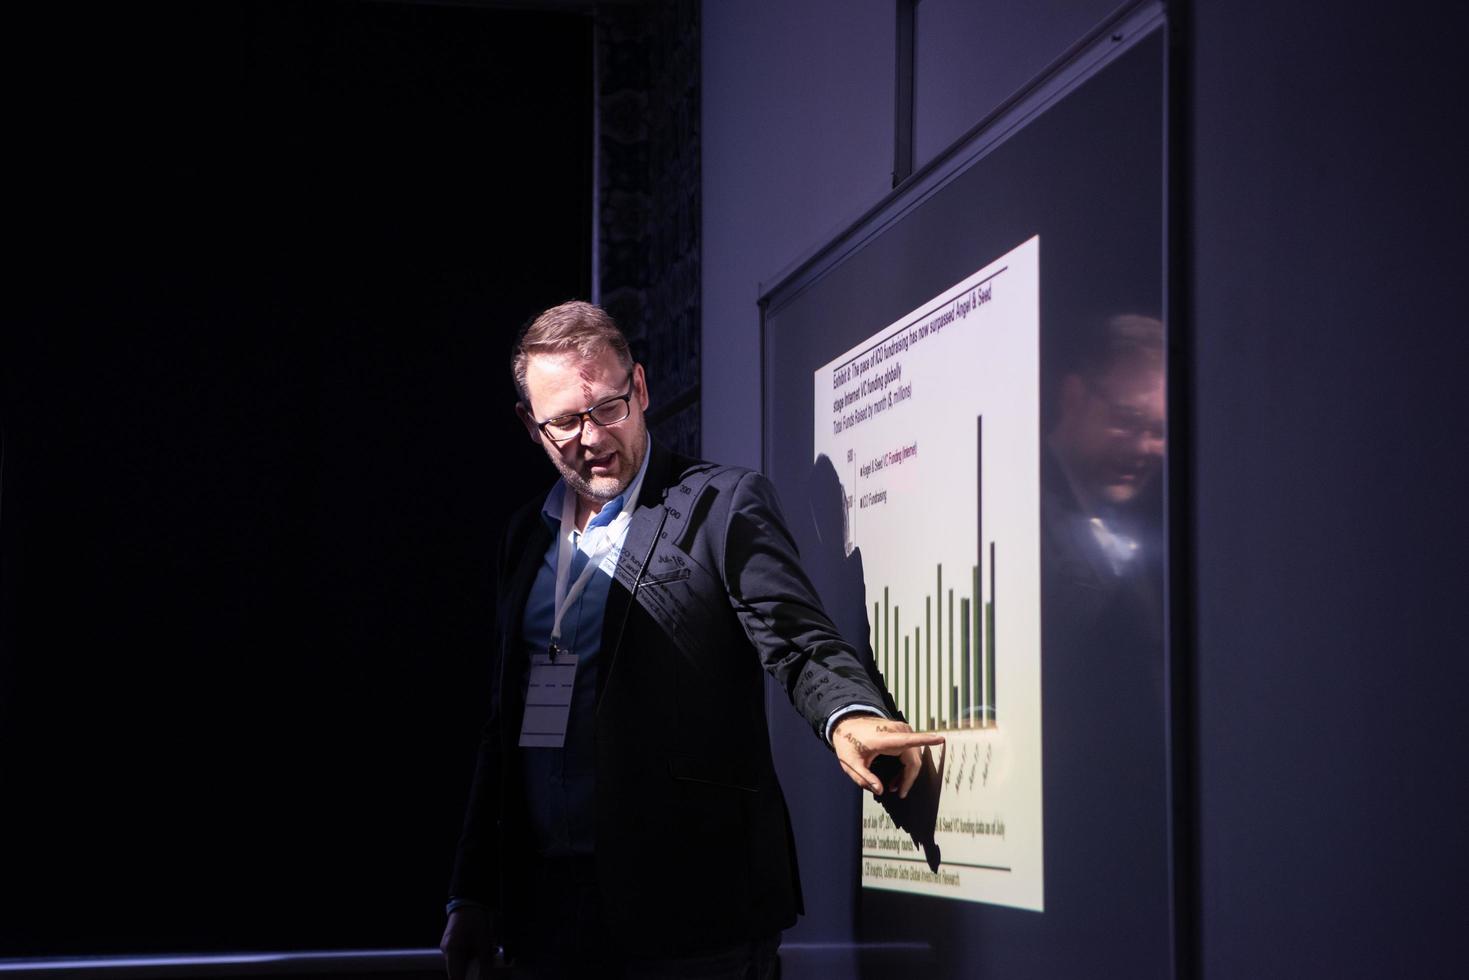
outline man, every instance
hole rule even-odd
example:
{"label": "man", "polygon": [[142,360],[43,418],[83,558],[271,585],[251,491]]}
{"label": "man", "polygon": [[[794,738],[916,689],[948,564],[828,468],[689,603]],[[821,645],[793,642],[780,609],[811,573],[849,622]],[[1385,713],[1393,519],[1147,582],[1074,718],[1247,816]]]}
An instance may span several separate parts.
{"label": "man", "polygon": [[1043,472],[1045,517],[1052,553],[1062,559],[1069,577],[1089,580],[1097,587],[1133,577],[1150,560],[1156,560],[1160,527],[1160,504],[1154,493],[1165,450],[1165,405],[1163,325],[1158,319],[1132,313],[1107,317],[1080,339],[1072,365],[1059,379],[1054,423],[1047,437],[1048,459]]}
{"label": "man", "polygon": [[[769,482],[756,473],[675,456],[650,442],[643,415],[650,401],[644,372],[606,312],[583,302],[546,310],[521,335],[513,357],[519,416],[561,477],[549,494],[512,515],[498,558],[497,625],[491,705],[451,887],[450,915],[442,945],[452,980],[491,958],[496,941],[526,976],[772,977],[779,931],[793,924],[801,902],[788,818],[769,752],[761,668],[771,674],[859,787],[904,795],[920,771],[919,747],[943,741],[883,716],[884,696],[827,618],[797,559]],[[903,774],[886,788],[871,769],[878,754],[900,757]]]}

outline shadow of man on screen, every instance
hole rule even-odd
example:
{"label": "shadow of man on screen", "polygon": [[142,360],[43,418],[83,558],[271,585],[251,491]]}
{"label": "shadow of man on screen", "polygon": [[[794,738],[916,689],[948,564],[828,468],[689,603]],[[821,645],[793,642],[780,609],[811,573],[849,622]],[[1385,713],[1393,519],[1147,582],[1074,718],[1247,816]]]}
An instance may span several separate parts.
{"label": "shadow of man on screen", "polygon": [[[861,550],[851,544],[848,514],[851,496],[843,486],[831,459],[820,454],[810,469],[805,487],[810,526],[814,535],[814,547],[802,547],[803,561],[839,633],[853,645],[866,672],[885,697],[884,709],[895,719],[908,721],[897,707],[877,667],[871,644],[871,625],[867,611],[865,574]],[[941,853],[934,836],[943,777],[942,762],[936,766],[931,752],[925,747],[921,773],[905,799],[890,791],[877,798],[894,823],[909,835],[923,851],[930,870],[937,871]],[[878,756],[871,768],[886,786],[894,784],[902,768],[896,757]]]}

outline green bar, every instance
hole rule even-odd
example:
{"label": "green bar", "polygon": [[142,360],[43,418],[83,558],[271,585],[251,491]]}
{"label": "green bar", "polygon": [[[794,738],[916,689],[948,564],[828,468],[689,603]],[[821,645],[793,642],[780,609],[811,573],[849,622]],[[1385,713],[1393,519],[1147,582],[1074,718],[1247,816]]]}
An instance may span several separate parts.
{"label": "green bar", "polygon": [[986,603],[985,625],[987,646],[986,667],[986,676],[987,696],[984,712],[987,725],[991,726],[996,722],[997,702],[995,686],[995,624],[993,603]]}
{"label": "green bar", "polygon": [[890,688],[893,682],[890,645],[888,628],[889,622],[888,612],[889,594],[889,589],[885,586],[883,590],[883,614],[882,623],[883,635],[882,644],[884,668],[883,675]]}
{"label": "green bar", "polygon": [[914,716],[912,712],[910,683],[911,677],[911,662],[908,638],[904,636],[903,640],[904,658],[904,702],[906,709],[904,713],[907,718],[911,720]]}
{"label": "green bar", "polygon": [[[908,723],[916,729],[923,727],[923,699],[918,693],[918,679],[923,676],[923,664],[914,664],[914,712],[908,718]],[[918,660],[918,639],[923,633],[914,625],[914,660]]]}
{"label": "green bar", "polygon": [[932,697],[933,683],[932,630],[932,597],[925,597],[925,625],[923,633],[923,640],[925,664],[924,699],[925,708],[924,715],[930,720],[926,730],[932,730],[932,715],[933,701]]}
{"label": "green bar", "polygon": [[874,600],[871,623],[871,650],[874,663],[881,675],[882,662],[880,658],[881,644],[881,636],[880,603]]}
{"label": "green bar", "polygon": [[[949,627],[948,631],[949,643],[949,677],[950,687],[954,686],[955,678],[954,639],[954,595],[952,587],[948,594]],[[956,697],[951,708],[950,719],[950,727],[958,727],[959,719]]]}
{"label": "green bar", "polygon": [[969,727],[970,697],[971,684],[970,677],[970,600],[964,597],[961,601],[961,611],[962,683],[960,699],[961,706],[960,727]]}
{"label": "green bar", "polygon": [[[937,564],[936,568],[937,574],[937,590],[936,594],[937,614],[934,645],[938,652],[938,663],[936,669],[937,677],[937,689],[941,692],[946,690],[943,679],[943,629],[942,625],[943,611],[942,564]],[[940,692],[938,710],[938,727],[944,727],[944,699]]]}
{"label": "green bar", "polygon": [[996,627],[995,578],[995,543],[991,540],[990,547],[989,592],[989,602],[987,606],[987,685],[989,690],[987,717],[989,723],[992,727],[997,721],[996,661],[995,631]]}
{"label": "green bar", "polygon": [[973,704],[980,719],[975,723],[975,727],[980,727],[985,701],[981,671],[983,648],[982,624],[981,620],[983,597],[981,589],[980,566],[976,565],[972,567],[973,582],[974,614],[971,620],[974,633],[971,649],[973,680],[975,687],[980,689],[974,692]]}
{"label": "green bar", "polygon": [[895,604],[893,608],[893,648],[894,672],[896,681],[895,700],[901,707],[902,699],[907,695],[906,680],[903,674],[903,665],[899,662],[898,641],[900,634],[900,608]]}

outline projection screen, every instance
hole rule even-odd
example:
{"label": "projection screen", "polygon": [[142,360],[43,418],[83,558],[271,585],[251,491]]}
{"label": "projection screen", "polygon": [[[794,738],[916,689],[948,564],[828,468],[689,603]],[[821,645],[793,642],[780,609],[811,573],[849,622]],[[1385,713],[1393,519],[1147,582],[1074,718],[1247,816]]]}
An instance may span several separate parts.
{"label": "projection screen", "polygon": [[824,603],[910,725],[946,735],[925,779],[929,800],[891,812],[868,794],[847,833],[856,856],[857,940],[926,946],[942,975],[1167,977],[1172,975],[1167,620],[1165,109],[1167,53],[1161,9],[1149,5],[1086,47],[813,256],[764,290],[762,352],[765,469],[777,486]]}

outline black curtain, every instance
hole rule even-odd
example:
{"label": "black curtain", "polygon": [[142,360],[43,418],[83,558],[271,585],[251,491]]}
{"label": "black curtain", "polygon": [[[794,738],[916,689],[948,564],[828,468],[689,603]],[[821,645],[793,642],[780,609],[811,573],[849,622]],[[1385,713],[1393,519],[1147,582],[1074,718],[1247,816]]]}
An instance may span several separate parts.
{"label": "black curtain", "polygon": [[0,954],[433,946],[484,702],[489,552],[506,511],[546,484],[551,472],[511,416],[507,348],[517,327],[541,308],[590,290],[592,34],[588,17],[448,6],[280,1],[29,10],[12,33],[20,272],[4,327],[0,566]]}

